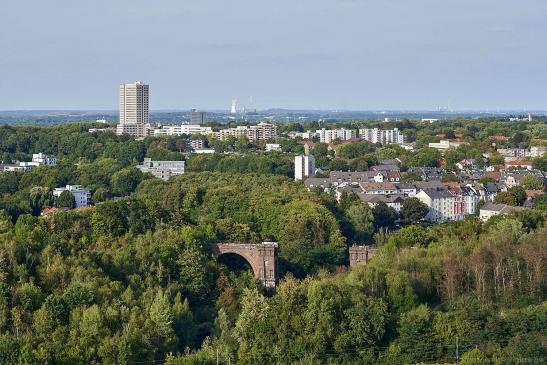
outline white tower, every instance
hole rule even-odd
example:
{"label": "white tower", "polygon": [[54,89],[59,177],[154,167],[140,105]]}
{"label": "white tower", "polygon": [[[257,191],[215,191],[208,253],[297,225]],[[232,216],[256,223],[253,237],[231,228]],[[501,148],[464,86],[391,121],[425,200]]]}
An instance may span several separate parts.
{"label": "white tower", "polygon": [[237,99],[233,98],[235,99],[232,99],[232,101],[230,113],[232,114],[236,114],[237,112]]}
{"label": "white tower", "polygon": [[315,161],[314,156],[310,155],[300,155],[295,157],[295,181],[302,180],[306,177],[313,175],[315,172]]}
{"label": "white tower", "polygon": [[149,122],[149,85],[139,82],[134,83],[126,84],[121,84],[119,88],[119,123],[117,127],[117,134],[129,134],[135,137],[145,137],[145,127]]}

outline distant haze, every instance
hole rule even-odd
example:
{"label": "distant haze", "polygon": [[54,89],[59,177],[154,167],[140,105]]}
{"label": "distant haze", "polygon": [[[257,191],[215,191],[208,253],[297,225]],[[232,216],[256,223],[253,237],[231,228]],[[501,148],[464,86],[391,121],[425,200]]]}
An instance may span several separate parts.
{"label": "distant haze", "polygon": [[150,84],[151,109],[229,109],[232,97],[238,98],[238,105],[250,108],[337,109],[372,110],[391,109],[430,110],[440,107],[459,109],[547,110],[547,0],[288,0],[266,1],[236,0],[227,1],[195,0],[101,0],[85,1],[63,0],[2,1],[0,20],[0,110],[31,109],[117,109],[119,83],[141,80]]}

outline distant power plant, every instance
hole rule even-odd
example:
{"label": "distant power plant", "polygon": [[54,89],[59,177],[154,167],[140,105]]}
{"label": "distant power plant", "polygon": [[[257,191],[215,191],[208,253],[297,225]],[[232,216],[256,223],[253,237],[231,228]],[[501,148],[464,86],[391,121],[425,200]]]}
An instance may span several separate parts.
{"label": "distant power plant", "polygon": [[232,114],[236,114],[237,112],[237,99],[233,98],[235,99],[232,99],[232,102],[230,112]]}

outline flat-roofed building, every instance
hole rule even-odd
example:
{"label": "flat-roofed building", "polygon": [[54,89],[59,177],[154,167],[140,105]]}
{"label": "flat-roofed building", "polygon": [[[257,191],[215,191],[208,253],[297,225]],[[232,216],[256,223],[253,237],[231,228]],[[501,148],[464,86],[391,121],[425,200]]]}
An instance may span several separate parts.
{"label": "flat-roofed building", "polygon": [[365,139],[371,143],[392,144],[404,144],[404,136],[401,131],[396,128],[389,130],[384,130],[376,128],[370,129],[359,129],[359,137]]}
{"label": "flat-roofed building", "polygon": [[147,133],[147,126],[149,123],[149,85],[139,82],[133,83],[121,84],[119,90],[119,123],[117,126],[117,135],[127,134],[139,138],[145,137]]}
{"label": "flat-roofed building", "polygon": [[91,200],[91,192],[88,188],[84,188],[80,185],[66,185],[65,187],[57,188],[53,190],[53,195],[55,199],[59,198],[61,194],[65,191],[69,191],[73,195],[75,199],[75,208],[79,208],[88,206]]}
{"label": "flat-roofed building", "polygon": [[142,165],[135,166],[144,173],[150,173],[156,177],[166,181],[173,176],[180,175],[185,172],[185,161],[154,161],[149,158],[145,158]]}
{"label": "flat-roofed building", "polygon": [[57,161],[55,157],[41,153],[37,153],[39,154],[33,154],[32,161],[33,162],[39,164],[39,165],[56,166]]}
{"label": "flat-roofed building", "polygon": [[190,124],[201,124],[205,123],[206,119],[206,113],[204,112],[202,112],[196,109],[191,109],[190,116]]}
{"label": "flat-roofed building", "polygon": [[169,136],[192,135],[200,135],[198,134],[207,135],[212,134],[213,132],[211,127],[205,127],[198,124],[183,124],[179,125],[166,125],[159,128],[154,129],[153,132],[154,136],[160,136],[165,135]]}
{"label": "flat-roofed building", "polygon": [[315,172],[315,160],[314,156],[310,155],[300,155],[295,157],[295,173],[294,180],[303,180],[307,177],[312,176]]}

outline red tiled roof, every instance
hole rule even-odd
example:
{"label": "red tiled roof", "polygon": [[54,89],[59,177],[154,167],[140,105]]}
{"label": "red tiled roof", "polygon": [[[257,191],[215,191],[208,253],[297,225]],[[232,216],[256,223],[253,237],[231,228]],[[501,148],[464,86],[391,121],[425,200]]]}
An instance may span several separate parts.
{"label": "red tiled roof", "polygon": [[507,164],[505,165],[518,166],[525,166],[532,165],[532,161],[509,161],[505,163]]}

